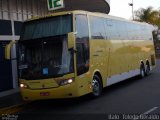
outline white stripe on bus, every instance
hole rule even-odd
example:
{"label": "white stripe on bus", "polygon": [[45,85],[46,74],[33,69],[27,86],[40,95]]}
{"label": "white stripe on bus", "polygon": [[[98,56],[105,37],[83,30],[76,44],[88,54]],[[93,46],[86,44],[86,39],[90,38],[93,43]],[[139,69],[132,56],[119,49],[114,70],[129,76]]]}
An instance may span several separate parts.
{"label": "white stripe on bus", "polygon": [[140,70],[138,69],[136,70],[132,70],[128,72],[123,73],[118,75],[114,75],[107,79],[107,86],[109,86],[116,83],[120,82],[132,77],[136,76],[140,74]]}

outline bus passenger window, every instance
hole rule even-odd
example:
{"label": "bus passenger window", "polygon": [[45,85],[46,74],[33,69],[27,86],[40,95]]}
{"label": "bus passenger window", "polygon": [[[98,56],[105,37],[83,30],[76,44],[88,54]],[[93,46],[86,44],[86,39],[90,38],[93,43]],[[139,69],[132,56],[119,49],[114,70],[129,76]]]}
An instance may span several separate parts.
{"label": "bus passenger window", "polygon": [[105,31],[105,26],[104,28],[105,23],[105,19],[103,18],[92,16],[90,16],[90,21],[91,31],[91,35],[92,39],[105,39],[106,38]]}

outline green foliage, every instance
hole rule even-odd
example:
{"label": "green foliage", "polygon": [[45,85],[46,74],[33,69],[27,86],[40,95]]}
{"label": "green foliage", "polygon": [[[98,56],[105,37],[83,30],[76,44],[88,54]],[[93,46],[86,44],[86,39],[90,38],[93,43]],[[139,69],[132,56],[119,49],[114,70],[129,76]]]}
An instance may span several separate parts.
{"label": "green foliage", "polygon": [[153,25],[158,26],[160,29],[160,10],[155,10],[151,7],[149,7],[145,9],[143,8],[141,8],[133,13],[135,13],[135,20],[138,21],[142,22],[146,22]]}
{"label": "green foliage", "polygon": [[[145,9],[144,8],[140,8],[140,9],[134,12],[135,16],[135,21],[145,22],[153,25],[158,27],[159,31],[160,29],[160,8],[159,10],[155,10],[151,7],[149,7]],[[155,46],[156,54],[157,52],[160,47],[160,41],[158,37],[158,30],[154,30],[156,31],[153,31],[153,37]]]}

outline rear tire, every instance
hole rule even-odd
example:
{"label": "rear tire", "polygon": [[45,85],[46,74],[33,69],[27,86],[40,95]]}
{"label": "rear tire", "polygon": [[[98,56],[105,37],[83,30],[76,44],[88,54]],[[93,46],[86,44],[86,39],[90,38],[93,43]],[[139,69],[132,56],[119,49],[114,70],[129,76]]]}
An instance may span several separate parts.
{"label": "rear tire", "polygon": [[146,70],[145,73],[147,77],[150,73],[150,65],[148,61],[146,64]]}
{"label": "rear tire", "polygon": [[143,63],[142,63],[140,67],[140,78],[144,78],[146,73],[145,72],[145,67]]}
{"label": "rear tire", "polygon": [[99,97],[101,95],[102,91],[102,86],[100,77],[98,75],[94,75],[92,82],[92,96],[95,97]]}

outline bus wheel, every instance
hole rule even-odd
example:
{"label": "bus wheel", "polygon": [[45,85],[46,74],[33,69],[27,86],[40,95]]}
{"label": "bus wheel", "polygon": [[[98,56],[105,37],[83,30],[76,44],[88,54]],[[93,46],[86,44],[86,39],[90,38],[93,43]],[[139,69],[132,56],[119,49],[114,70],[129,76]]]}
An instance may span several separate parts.
{"label": "bus wheel", "polygon": [[99,76],[95,75],[94,76],[92,82],[92,93],[93,97],[97,97],[101,95],[102,91],[102,84],[101,84]]}
{"label": "bus wheel", "polygon": [[146,69],[145,74],[148,76],[150,73],[150,65],[148,61],[146,64]]}
{"label": "bus wheel", "polygon": [[142,63],[140,67],[140,77],[143,78],[145,77],[145,67],[143,63]]}

